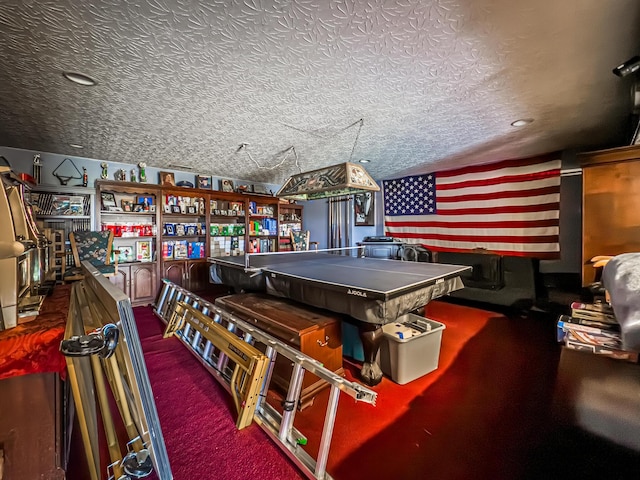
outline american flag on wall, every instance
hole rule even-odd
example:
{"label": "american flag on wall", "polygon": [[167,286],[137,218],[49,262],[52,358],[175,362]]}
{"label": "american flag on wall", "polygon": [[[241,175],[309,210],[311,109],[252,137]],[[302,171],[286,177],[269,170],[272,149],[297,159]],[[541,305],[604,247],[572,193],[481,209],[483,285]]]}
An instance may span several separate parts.
{"label": "american flag on wall", "polygon": [[383,181],[386,234],[413,244],[421,244],[433,250],[459,251],[481,248],[500,254],[536,257],[543,259],[559,258],[560,160],[545,158],[510,160],[486,165],[467,167],[454,170],[418,175]]}

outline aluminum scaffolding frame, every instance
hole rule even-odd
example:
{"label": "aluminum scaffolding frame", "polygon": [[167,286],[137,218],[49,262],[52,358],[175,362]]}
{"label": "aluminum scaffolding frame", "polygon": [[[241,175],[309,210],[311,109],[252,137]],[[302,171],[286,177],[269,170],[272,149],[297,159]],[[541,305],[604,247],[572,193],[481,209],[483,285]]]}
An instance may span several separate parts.
{"label": "aluminum scaffolding frame", "polygon": [[[377,393],[364,386],[347,380],[323,367],[321,363],[210,302],[163,278],[163,286],[154,309],[157,316],[168,325],[173,317],[174,334],[200,361],[207,370],[231,393],[232,368],[229,364],[229,357],[221,350],[215,348],[210,341],[202,337],[201,333],[187,322],[181,322],[176,326],[175,314],[181,302],[200,311],[251,345],[258,343],[265,346],[265,354],[270,361],[253,418],[308,477],[323,480],[328,480],[332,478],[326,471],[326,467],[335,423],[340,392],[347,394],[356,400],[375,405]],[[307,438],[294,427],[297,401],[300,394],[305,371],[312,373],[330,384],[330,391],[317,460],[302,448]],[[293,363],[293,370],[284,403],[285,407],[282,415],[265,400],[276,359],[278,354],[283,355]]]}

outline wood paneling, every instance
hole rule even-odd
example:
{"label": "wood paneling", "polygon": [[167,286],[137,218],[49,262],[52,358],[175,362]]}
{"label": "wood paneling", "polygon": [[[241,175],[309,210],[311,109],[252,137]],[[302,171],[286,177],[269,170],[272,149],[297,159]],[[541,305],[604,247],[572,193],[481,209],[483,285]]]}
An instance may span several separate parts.
{"label": "wood paneling", "polygon": [[586,154],[580,157],[583,168],[583,214],[582,247],[582,284],[587,285],[594,281],[595,270],[590,265],[589,260],[597,255],[617,255],[623,253],[640,251],[640,147],[623,147],[623,148]]}
{"label": "wood paneling", "polygon": [[4,452],[4,479],[40,479],[53,480],[65,478],[63,455],[64,446],[62,432],[62,400],[59,376],[54,373],[38,373],[3,379],[0,383],[0,446]]}

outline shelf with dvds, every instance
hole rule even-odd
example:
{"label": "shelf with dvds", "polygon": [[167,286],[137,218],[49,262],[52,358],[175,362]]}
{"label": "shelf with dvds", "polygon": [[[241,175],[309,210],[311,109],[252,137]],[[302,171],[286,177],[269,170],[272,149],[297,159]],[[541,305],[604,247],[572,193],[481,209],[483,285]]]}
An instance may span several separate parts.
{"label": "shelf with dvds", "polygon": [[97,227],[101,230],[111,230],[114,235],[114,256],[118,255],[118,274],[109,279],[129,296],[133,305],[145,305],[153,302],[156,293],[158,269],[157,255],[158,251],[158,230],[160,189],[157,185],[129,182],[98,180],[96,184]]}
{"label": "shelf with dvds", "polygon": [[248,246],[247,251],[251,253],[277,252],[279,248],[278,239],[278,199],[274,197],[262,198],[251,197],[248,202],[249,212],[249,216],[247,224],[248,236]]}
{"label": "shelf with dvds", "polygon": [[204,289],[208,281],[207,246],[208,210],[209,192],[198,189],[179,187],[162,187],[161,204],[161,229],[160,233],[161,247],[160,257],[161,263],[160,271],[161,278],[165,278],[191,291],[196,292]]}
{"label": "shelf with dvds", "polygon": [[209,238],[210,242],[209,251],[209,257],[217,257],[234,255],[241,255],[245,253],[246,224],[246,203],[245,198],[230,196],[224,198],[216,193],[212,193],[210,201],[209,218]]}

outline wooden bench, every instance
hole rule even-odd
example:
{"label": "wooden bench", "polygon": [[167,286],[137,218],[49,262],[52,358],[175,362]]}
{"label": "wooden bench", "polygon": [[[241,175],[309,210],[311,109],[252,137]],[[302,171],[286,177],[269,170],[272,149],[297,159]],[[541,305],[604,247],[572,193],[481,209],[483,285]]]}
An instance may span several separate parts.
{"label": "wooden bench", "polygon": [[[254,325],[258,328],[319,361],[328,369],[339,375],[343,375],[342,358],[341,315],[315,308],[304,306],[293,301],[258,293],[249,293],[219,297],[215,302],[219,307]],[[312,404],[316,395],[329,385],[313,374],[307,373],[304,378],[298,406],[301,410]],[[285,393],[288,389],[292,368],[289,361],[278,356],[272,377],[273,383]]]}

